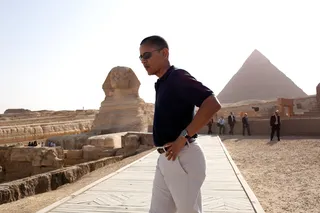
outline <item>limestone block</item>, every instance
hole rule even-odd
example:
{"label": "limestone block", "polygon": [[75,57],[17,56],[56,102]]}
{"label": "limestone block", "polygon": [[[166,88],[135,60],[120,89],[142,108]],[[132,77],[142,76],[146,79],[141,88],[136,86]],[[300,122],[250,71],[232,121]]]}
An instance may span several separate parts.
{"label": "limestone block", "polygon": [[141,146],[142,145],[146,145],[152,147],[154,146],[153,135],[152,133],[144,133],[146,134],[141,134],[139,135],[140,139]]}
{"label": "limestone block", "polygon": [[66,154],[66,158],[71,159],[82,159],[83,157],[83,150],[67,150]]}
{"label": "limestone block", "polygon": [[122,148],[128,147],[132,147],[131,146],[135,148],[135,149],[139,147],[140,143],[139,136],[135,135],[124,135],[126,136],[122,136]]}
{"label": "limestone block", "polygon": [[[27,177],[34,174],[41,172],[41,168],[48,167],[46,171],[63,167],[64,163],[64,157],[63,150],[59,147],[47,148],[49,147],[7,147],[6,149],[2,149],[2,154],[1,165],[3,166],[5,173],[5,180],[10,181],[14,179]],[[6,153],[3,152],[6,151]]]}
{"label": "limestone block", "polygon": [[49,141],[53,142],[57,145],[55,146],[60,146],[64,149],[69,150],[76,149],[80,149],[85,145],[87,144],[87,140],[90,136],[89,134],[83,133],[82,134],[70,135],[61,136],[51,137],[46,140],[46,146],[48,146]]}
{"label": "limestone block", "polygon": [[92,136],[87,139],[87,143],[96,147],[107,148],[121,148],[121,136],[122,136],[126,133],[116,133],[112,134],[106,134],[102,135]]}
{"label": "limestone block", "polygon": [[57,168],[61,168],[63,165],[63,159],[61,159],[58,157],[58,153],[53,149],[49,149],[45,154],[41,162],[41,166],[52,167]]}
{"label": "limestone block", "polygon": [[99,157],[101,158],[115,156],[117,151],[118,150],[120,149],[119,148],[117,149],[114,149],[104,150],[101,152]]}
{"label": "limestone block", "polygon": [[98,114],[97,114],[93,123],[92,132],[99,134],[104,134],[118,132],[132,131],[147,132],[148,128],[148,118],[145,113],[145,103],[139,96],[138,91],[140,86],[140,82],[134,72],[129,67],[114,67],[109,73],[102,87],[105,94],[105,98],[102,103]]}
{"label": "limestone block", "polygon": [[133,146],[130,146],[122,148],[118,150],[117,149],[116,156],[120,156],[127,157],[134,155],[137,153],[137,148]]}
{"label": "limestone block", "polygon": [[86,160],[94,160],[98,159],[101,154],[99,154],[103,151],[102,150],[95,147],[95,146],[90,145],[86,145],[82,147],[83,151],[83,158]]}

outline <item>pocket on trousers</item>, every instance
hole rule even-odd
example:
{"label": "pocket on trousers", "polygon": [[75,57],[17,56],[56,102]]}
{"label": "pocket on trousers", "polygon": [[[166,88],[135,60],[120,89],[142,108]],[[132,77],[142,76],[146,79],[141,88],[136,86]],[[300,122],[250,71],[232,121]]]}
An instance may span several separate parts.
{"label": "pocket on trousers", "polygon": [[176,161],[176,164],[178,168],[180,171],[181,172],[187,175],[188,174],[184,167],[183,168],[182,164],[180,160],[180,157],[177,157],[175,161]]}

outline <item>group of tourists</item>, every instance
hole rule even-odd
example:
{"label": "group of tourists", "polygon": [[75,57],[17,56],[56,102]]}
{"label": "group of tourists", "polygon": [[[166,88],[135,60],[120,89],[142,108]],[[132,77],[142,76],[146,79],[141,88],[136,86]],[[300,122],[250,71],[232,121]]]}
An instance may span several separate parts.
{"label": "group of tourists", "polygon": [[[270,118],[270,124],[271,130],[270,141],[272,141],[274,137],[275,133],[279,142],[280,140],[280,128],[281,122],[279,112],[277,109],[272,116]],[[247,131],[247,136],[251,136],[250,126],[248,117],[247,113],[244,113],[241,120],[242,120],[242,134],[244,137]],[[229,134],[232,135],[234,134],[234,128],[237,121],[236,122],[236,118],[233,113],[234,112],[230,112],[230,115],[229,115],[227,120],[229,128]],[[223,115],[217,121],[216,126],[217,124],[218,130],[218,134],[220,135],[224,135],[225,133],[226,127],[226,123]],[[212,118],[211,118],[207,124],[208,128],[208,134],[213,134],[212,127],[214,122]]]}

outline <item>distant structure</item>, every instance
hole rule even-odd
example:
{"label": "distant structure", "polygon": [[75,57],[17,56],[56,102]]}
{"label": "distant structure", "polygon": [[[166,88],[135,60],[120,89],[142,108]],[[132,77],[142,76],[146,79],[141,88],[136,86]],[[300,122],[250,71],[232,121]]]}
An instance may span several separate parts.
{"label": "distant structure", "polygon": [[251,100],[270,100],[278,98],[290,98],[307,97],[308,95],[300,88],[289,78],[276,67],[261,53],[257,50],[254,50],[244,63],[237,73],[233,76],[223,89],[217,96],[221,103],[235,103],[240,101]]}
{"label": "distant structure", "polygon": [[18,108],[14,109],[8,109],[4,111],[4,114],[16,114],[25,113],[29,113],[32,111],[30,110],[21,108]]}

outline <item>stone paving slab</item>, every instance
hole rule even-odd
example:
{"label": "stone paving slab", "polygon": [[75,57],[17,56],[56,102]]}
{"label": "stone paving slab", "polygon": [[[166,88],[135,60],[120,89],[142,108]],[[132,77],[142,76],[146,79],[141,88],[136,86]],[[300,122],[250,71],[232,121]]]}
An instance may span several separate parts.
{"label": "stone paving slab", "polygon": [[[47,207],[37,212],[42,213],[48,212],[53,213],[88,213],[92,212],[135,213],[147,213],[149,209],[151,195],[152,185],[158,153],[155,151],[114,173],[103,178],[89,185],[70,196]],[[207,176],[202,188],[203,202],[204,213],[264,213],[263,209],[250,188],[245,181],[229,155],[219,137],[207,136],[200,136],[198,140],[204,150],[207,161]]]}

